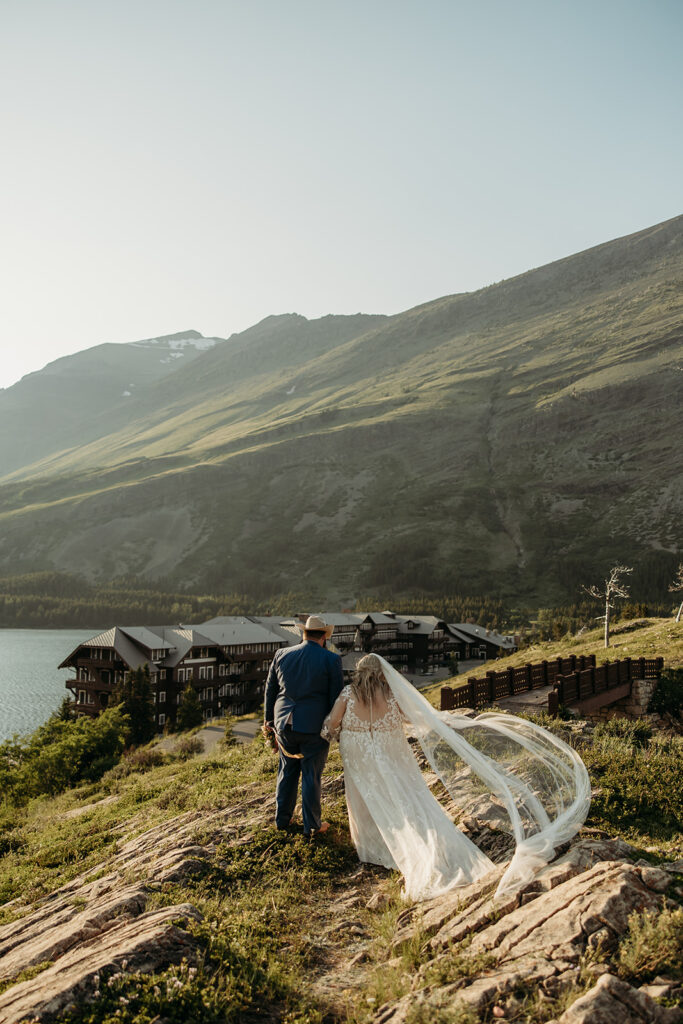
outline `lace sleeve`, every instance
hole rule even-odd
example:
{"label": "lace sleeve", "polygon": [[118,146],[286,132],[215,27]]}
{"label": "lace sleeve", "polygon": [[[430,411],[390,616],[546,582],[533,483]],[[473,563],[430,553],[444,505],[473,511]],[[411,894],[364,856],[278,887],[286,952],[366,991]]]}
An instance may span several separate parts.
{"label": "lace sleeve", "polygon": [[329,742],[333,740],[338,740],[341,732],[342,722],[345,713],[349,689],[348,687],[344,687],[331,711],[325,719],[322,726],[320,735]]}

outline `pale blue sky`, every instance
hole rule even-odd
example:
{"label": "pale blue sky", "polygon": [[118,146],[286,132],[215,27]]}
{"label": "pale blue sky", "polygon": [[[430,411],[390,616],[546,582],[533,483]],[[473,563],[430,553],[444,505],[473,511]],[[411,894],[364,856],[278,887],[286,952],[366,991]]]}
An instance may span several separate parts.
{"label": "pale blue sky", "polygon": [[678,0],[450,0],[287,0],[0,0],[1,231],[0,387],[52,359],[104,341],[125,342],[192,327],[208,335],[228,336],[273,313],[397,312],[441,295],[473,289],[683,213],[683,73],[683,4]]}

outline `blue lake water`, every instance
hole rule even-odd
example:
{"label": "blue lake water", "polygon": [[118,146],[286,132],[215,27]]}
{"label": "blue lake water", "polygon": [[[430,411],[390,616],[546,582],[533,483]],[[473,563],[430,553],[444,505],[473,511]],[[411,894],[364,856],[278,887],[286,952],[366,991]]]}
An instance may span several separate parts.
{"label": "blue lake water", "polygon": [[14,733],[25,734],[31,732],[45,721],[69,692],[65,687],[66,680],[74,675],[73,670],[60,670],[56,668],[71,652],[82,641],[97,634],[98,629],[80,630],[57,629],[52,630],[18,629],[0,629],[0,742],[11,737]]}

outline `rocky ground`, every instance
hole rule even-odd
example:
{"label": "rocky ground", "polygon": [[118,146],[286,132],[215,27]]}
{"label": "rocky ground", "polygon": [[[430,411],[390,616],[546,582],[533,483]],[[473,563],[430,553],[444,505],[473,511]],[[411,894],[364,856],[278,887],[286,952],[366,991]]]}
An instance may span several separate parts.
{"label": "rocky ground", "polygon": [[[422,1021],[531,1020],[529,1005],[540,1006],[538,1020],[549,1020],[542,1006],[561,1006],[558,996],[577,988],[584,993],[554,1019],[559,1024],[674,1024],[682,1015],[673,1003],[683,995],[680,980],[663,976],[637,988],[618,977],[614,956],[633,911],[657,910],[683,893],[683,861],[650,867],[629,844],[586,830],[517,897],[500,904],[491,899],[501,867],[492,876],[449,897],[405,908],[394,920],[390,954],[382,966],[385,990],[377,985],[377,943],[371,927],[389,899],[386,871],[358,866],[342,877],[333,899],[318,907],[310,925],[317,966],[310,973],[311,996],[325,1021],[359,1020],[358,1005],[375,1024],[414,1024]],[[190,811],[127,840],[123,826],[117,852],[93,870],[72,880],[36,905],[11,904],[14,919],[0,928],[0,979],[10,983],[0,994],[0,1022],[52,1021],[83,1000],[95,1000],[111,975],[151,971],[197,957],[191,925],[202,917],[199,909],[186,901],[162,906],[159,896],[184,880],[219,868],[226,849],[252,844],[255,830],[271,821],[272,801],[257,787],[233,806],[212,813]],[[468,818],[463,827],[493,854],[496,839],[482,822]],[[340,788],[340,779],[331,779],[327,786]]]}

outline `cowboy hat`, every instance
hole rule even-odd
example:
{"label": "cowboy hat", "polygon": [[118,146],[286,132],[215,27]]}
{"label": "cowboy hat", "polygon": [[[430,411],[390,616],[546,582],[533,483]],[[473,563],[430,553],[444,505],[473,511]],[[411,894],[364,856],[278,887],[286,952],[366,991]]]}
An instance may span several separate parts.
{"label": "cowboy hat", "polygon": [[324,631],[327,639],[330,639],[334,630],[334,625],[328,625],[322,617],[317,615],[310,615],[303,626],[299,623],[298,628],[302,633],[306,631]]}

